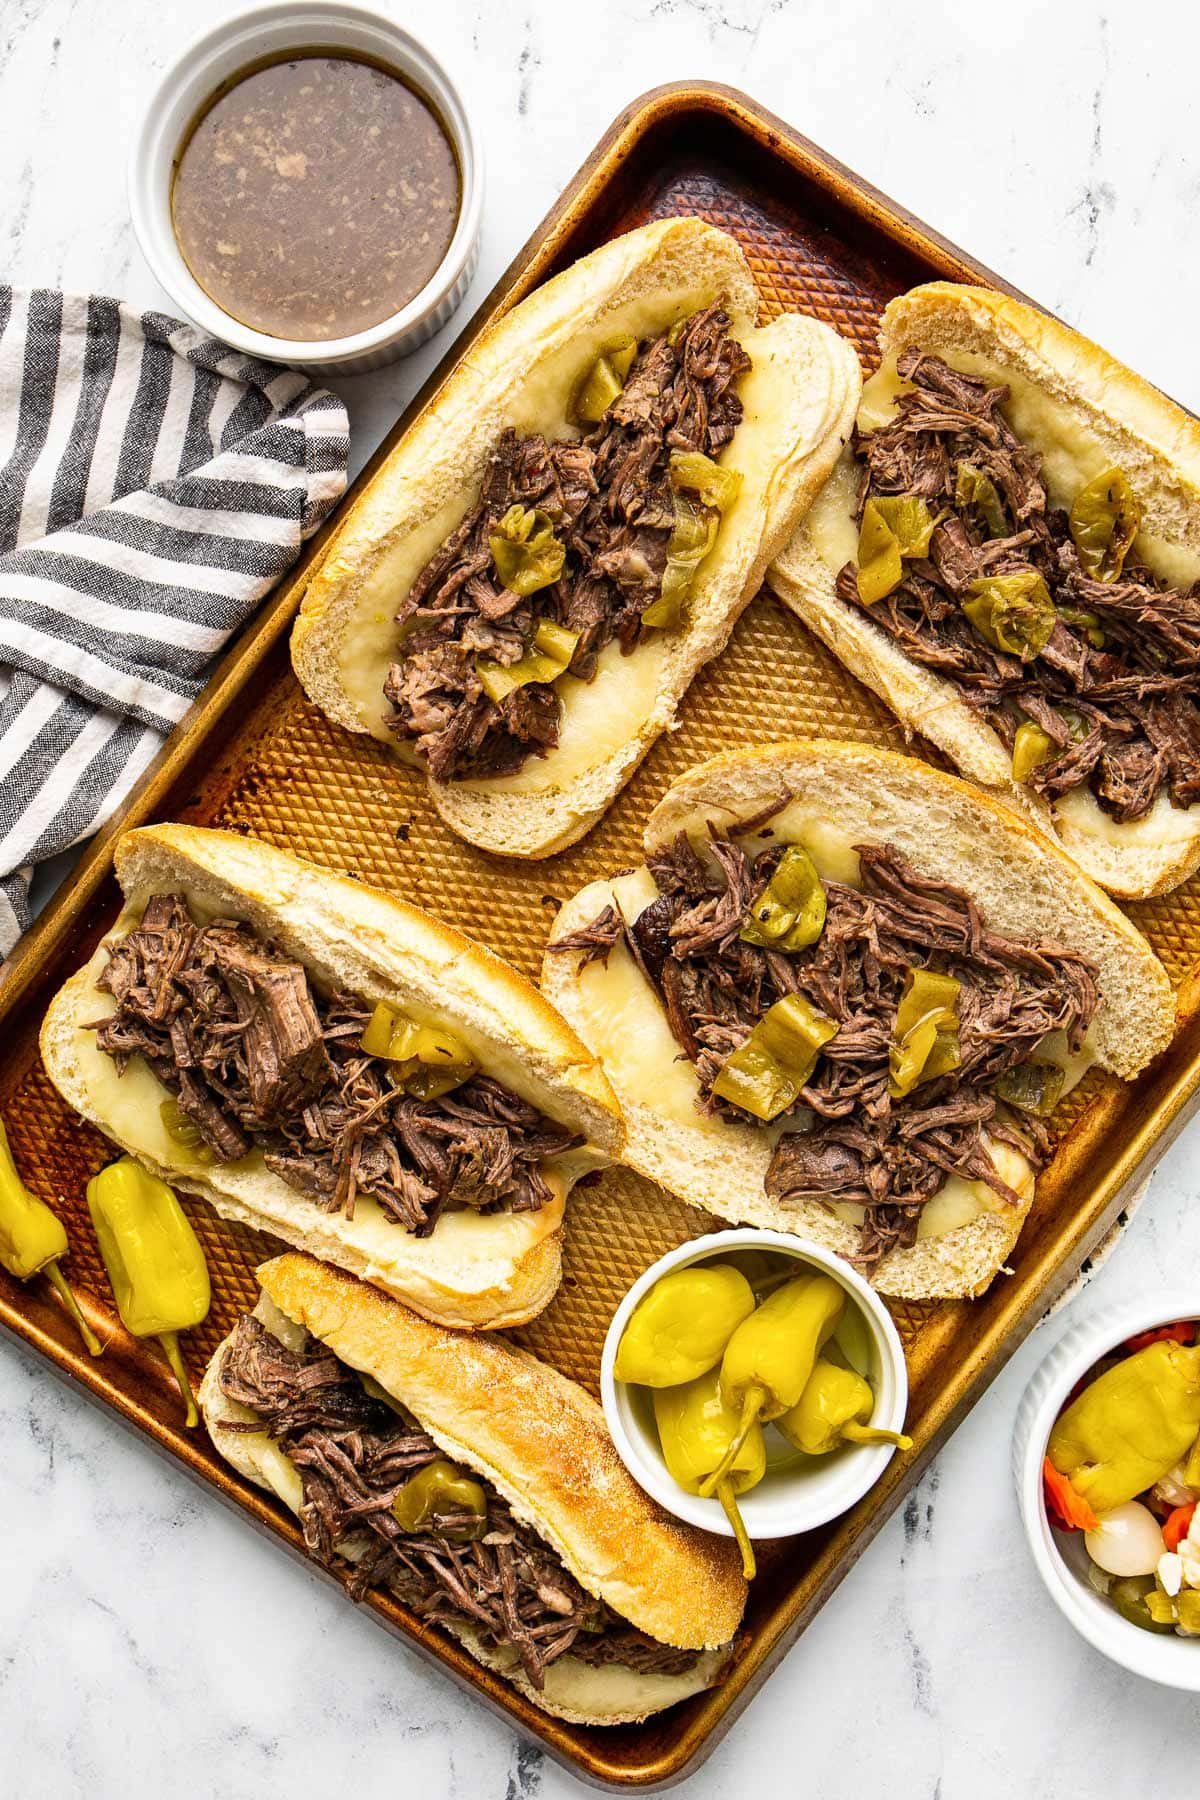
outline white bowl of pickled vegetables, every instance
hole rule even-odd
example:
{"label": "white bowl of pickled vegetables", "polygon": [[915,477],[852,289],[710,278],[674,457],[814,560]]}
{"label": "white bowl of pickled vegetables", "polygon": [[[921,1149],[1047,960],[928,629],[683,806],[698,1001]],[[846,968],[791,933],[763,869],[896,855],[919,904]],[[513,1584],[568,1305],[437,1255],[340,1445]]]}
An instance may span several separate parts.
{"label": "white bowl of pickled vegetables", "polygon": [[1018,1413],[1014,1443],[1014,1470],[1022,1519],[1039,1574],[1063,1614],[1095,1648],[1130,1671],[1171,1687],[1200,1692],[1200,1637],[1200,1295],[1190,1292],[1128,1302],[1075,1324],[1048,1355],[1029,1385]]}
{"label": "white bowl of pickled vegetables", "polygon": [[744,1228],[714,1233],[674,1249],[644,1272],[625,1297],[608,1328],[601,1368],[602,1398],[611,1434],[626,1466],[642,1487],[672,1513],[708,1531],[740,1539],[748,1574],[753,1572],[752,1541],[784,1538],[815,1528],[848,1510],[874,1485],[901,1442],[908,1396],[903,1349],[886,1306],[847,1262],[819,1246],[781,1232]]}

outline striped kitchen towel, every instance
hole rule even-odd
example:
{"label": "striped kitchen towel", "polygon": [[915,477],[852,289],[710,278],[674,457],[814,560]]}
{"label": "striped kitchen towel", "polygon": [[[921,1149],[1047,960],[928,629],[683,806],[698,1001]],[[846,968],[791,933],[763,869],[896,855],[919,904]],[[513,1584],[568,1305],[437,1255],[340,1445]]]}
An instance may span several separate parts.
{"label": "striped kitchen towel", "polygon": [[94,833],[117,808],[202,688],[215,654],[284,573],[345,488],[349,430],[343,403],[299,374],[250,359],[177,320],[154,312],[138,313],[108,297],[0,287],[0,954],[8,955],[28,922],[31,867]]}

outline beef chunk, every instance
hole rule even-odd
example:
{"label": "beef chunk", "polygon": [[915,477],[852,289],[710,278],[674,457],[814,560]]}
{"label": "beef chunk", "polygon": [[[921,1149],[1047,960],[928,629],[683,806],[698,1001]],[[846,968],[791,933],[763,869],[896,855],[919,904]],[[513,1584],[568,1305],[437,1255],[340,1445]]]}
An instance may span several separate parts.
{"label": "beef chunk", "polygon": [[332,1075],[323,1039],[322,1029],[303,966],[263,954],[247,945],[241,933],[214,940],[214,967],[224,979],[236,1003],[252,1108],[264,1126],[271,1126],[302,1107],[320,1092]]}

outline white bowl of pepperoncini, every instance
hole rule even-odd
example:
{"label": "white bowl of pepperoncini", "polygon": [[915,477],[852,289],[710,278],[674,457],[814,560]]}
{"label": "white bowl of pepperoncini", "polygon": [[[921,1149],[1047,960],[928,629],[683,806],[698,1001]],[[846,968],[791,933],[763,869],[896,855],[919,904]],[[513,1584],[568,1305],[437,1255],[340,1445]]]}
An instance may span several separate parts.
{"label": "white bowl of pepperoncini", "polygon": [[906,1365],[898,1333],[883,1302],[847,1262],[814,1243],[775,1231],[739,1227],[696,1239],[667,1254],[643,1273],[618,1307],[607,1333],[601,1368],[602,1400],[613,1441],[631,1474],[663,1507],[692,1524],[739,1540],[748,1577],[755,1572],[754,1541],[786,1538],[815,1528],[846,1512],[873,1486],[897,1451],[912,1448],[903,1431],[907,1399]]}
{"label": "white bowl of pepperoncini", "polygon": [[348,374],[374,368],[415,348],[446,323],[462,300],[477,266],[482,197],[482,156],[457,88],[440,61],[413,35],[383,15],[344,0],[280,0],[225,19],[189,46],[158,81],[132,148],[128,189],[135,235],[152,272],[182,312],[201,328],[247,353],[321,373]]}
{"label": "white bowl of pepperoncini", "polygon": [[1200,1629],[1200,1291],[1137,1298],[1074,1323],[1045,1358],[1021,1399],[1014,1436],[1014,1476],[1022,1520],[1036,1567],[1051,1597],[1075,1629],[1100,1652],[1129,1671],[1169,1687],[1200,1692]]}

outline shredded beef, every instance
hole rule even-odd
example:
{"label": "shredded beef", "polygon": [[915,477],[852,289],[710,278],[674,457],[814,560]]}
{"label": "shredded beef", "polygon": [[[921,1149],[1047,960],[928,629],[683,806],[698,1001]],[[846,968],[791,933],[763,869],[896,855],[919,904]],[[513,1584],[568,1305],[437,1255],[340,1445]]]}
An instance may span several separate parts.
{"label": "shredded beef", "polygon": [[181,895],[153,896],[139,926],[116,944],[97,985],[117,1000],[116,1011],[96,1025],[98,1045],[123,1068],[134,1055],[142,1056],[194,1126],[209,1156],[224,1164],[260,1148],[268,1167],[317,1206],[352,1217],[358,1195],[369,1195],[404,1229],[427,1236],[445,1208],[485,1211],[537,1211],[552,1195],[538,1164],[581,1141],[491,1078],[478,1073],[439,1099],[415,1099],[397,1087],[388,1061],[363,1053],[360,1039],[372,1011],[347,995],[325,996],[314,990],[303,967],[235,921],[196,926]]}
{"label": "shredded beef", "polygon": [[443,1454],[433,1440],[411,1417],[368,1392],[359,1377],[318,1341],[308,1338],[300,1350],[287,1348],[253,1316],[243,1315],[223,1356],[218,1378],[224,1396],[254,1413],[254,1422],[225,1421],[222,1428],[232,1432],[266,1429],[299,1471],[303,1493],[300,1520],[306,1546],[315,1559],[339,1574],[356,1600],[375,1584],[389,1583],[422,1619],[470,1629],[492,1648],[514,1652],[531,1683],[543,1687],[546,1667],[567,1652],[591,1663],[621,1663],[642,1671],[683,1672],[694,1665],[698,1654],[664,1645],[636,1630],[587,1593],[536,1531],[517,1520],[489,1482],[473,1473],[487,1496],[487,1532],[481,1537],[466,1536],[471,1517],[435,1516],[427,1532],[405,1533],[390,1509],[406,1480]]}
{"label": "shredded beef", "polygon": [[[683,833],[648,861],[660,895],[630,924],[612,907],[553,947],[558,951],[605,959],[622,937],[662,1000],[673,1035],[698,1072],[702,1110],[744,1122],[749,1115],[712,1093],[720,1069],[770,1006],[788,993],[800,993],[837,1026],[793,1112],[797,1127],[780,1137],[766,1176],[767,1193],[790,1204],[811,1200],[855,1203],[867,1209],[860,1255],[871,1266],[890,1248],[914,1241],[921,1208],[953,1174],[984,1182],[1009,1204],[1019,1199],[997,1173],[984,1137],[1014,1144],[1037,1168],[1049,1151],[1048,1133],[1037,1118],[1009,1114],[990,1089],[1000,1076],[1031,1056],[1047,1033],[1062,1031],[1077,1050],[1100,1001],[1093,967],[1060,943],[1010,940],[991,929],[965,891],[921,876],[894,847],[858,846],[862,886],[826,882],[827,917],[819,942],[795,955],[759,948],[740,939],[741,926],[777,864],[781,847],[770,844],[750,858],[737,842],[711,831],[711,863],[701,858]],[[889,1096],[889,1050],[906,975],[911,968],[932,968],[958,980],[960,1067],[896,1100]]]}
{"label": "shredded beef", "polygon": [[[413,745],[437,780],[505,775],[557,745],[561,706],[552,684],[526,683],[497,704],[485,693],[476,667],[479,655],[510,667],[530,648],[539,620],[548,619],[579,635],[569,669],[582,680],[592,680],[600,652],[615,638],[628,655],[647,633],[641,614],[659,597],[676,510],[669,474],[669,455],[678,449],[715,456],[731,439],[743,412],[734,384],[751,362],[729,331],[729,317],[717,303],[689,317],[678,330],[642,344],[622,391],[599,423],[580,442],[504,433],[491,460],[478,504],[417,575],[396,617],[402,629],[400,653],[384,681],[388,727]],[[500,519],[515,504],[545,512],[568,555],[560,580],[525,600],[501,587],[488,542]]]}
{"label": "shredded beef", "polygon": [[[945,516],[932,536],[928,558],[906,561],[901,585],[869,608],[871,616],[909,656],[954,682],[963,700],[987,720],[1010,748],[1024,718],[1046,730],[1059,752],[1033,770],[1029,783],[1051,800],[1086,784],[1102,808],[1120,822],[1143,817],[1165,787],[1174,805],[1187,808],[1200,797],[1200,586],[1175,592],[1131,558],[1116,581],[1092,580],[1082,569],[1065,513],[1049,505],[1038,458],[1016,436],[1003,414],[1009,391],[955,371],[936,357],[911,347],[898,358],[897,372],[914,386],[898,400],[895,421],[854,442],[863,473],[858,512],[872,496],[917,495]],[[1052,637],[1031,664],[992,647],[968,620],[959,603],[975,578],[1031,571],[1041,575],[1059,613]],[[964,462],[990,478],[999,496],[1005,527],[1000,534],[975,505],[955,501],[958,469]],[[838,595],[849,604],[860,604],[854,563],[838,574]]]}

